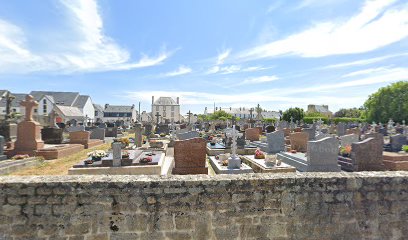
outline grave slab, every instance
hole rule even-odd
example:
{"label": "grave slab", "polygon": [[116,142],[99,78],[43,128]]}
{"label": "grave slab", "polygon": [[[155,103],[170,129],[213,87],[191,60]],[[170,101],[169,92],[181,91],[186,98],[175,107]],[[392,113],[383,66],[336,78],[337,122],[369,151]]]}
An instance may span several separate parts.
{"label": "grave slab", "polygon": [[296,168],[287,164],[282,162],[280,165],[265,163],[265,159],[255,159],[254,155],[242,155],[241,158],[243,162],[252,168],[255,173],[279,173],[296,172]]}
{"label": "grave slab", "polygon": [[216,174],[235,174],[252,173],[254,172],[251,167],[244,163],[241,163],[241,168],[239,169],[231,169],[227,167],[229,166],[222,166],[219,161],[220,160],[215,159],[215,156],[209,156],[209,160],[211,165],[213,169]]}

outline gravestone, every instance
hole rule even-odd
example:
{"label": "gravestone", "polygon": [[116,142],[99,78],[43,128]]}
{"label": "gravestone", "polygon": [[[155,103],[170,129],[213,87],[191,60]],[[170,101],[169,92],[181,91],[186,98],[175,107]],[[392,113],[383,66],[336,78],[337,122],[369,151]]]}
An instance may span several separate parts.
{"label": "gravestone", "polygon": [[336,129],[336,126],[335,125],[331,125],[329,128],[329,134],[335,134],[336,132],[335,133]]}
{"label": "gravestone", "polygon": [[307,151],[308,171],[318,172],[340,172],[342,168],[338,164],[338,149],[339,143],[337,139],[332,137],[328,137],[319,140],[313,141],[308,141]]}
{"label": "gravestone", "polygon": [[320,133],[315,136],[315,140],[320,140],[326,138],[332,138],[333,136],[329,134],[321,133]]}
{"label": "gravestone", "polygon": [[189,132],[181,133],[177,133],[177,136],[179,140],[184,140],[188,139],[197,138],[199,137],[199,133],[196,131],[187,131]]}
{"label": "gravestone", "polygon": [[384,170],[383,157],[382,150],[382,146],[379,145],[380,140],[373,138],[369,137],[361,142],[355,143],[352,144],[351,158],[353,161],[353,171],[380,171]]}
{"label": "gravestone", "polygon": [[288,137],[290,135],[291,131],[289,128],[283,128],[285,138],[286,137]]}
{"label": "gravestone", "polygon": [[25,108],[25,120],[18,124],[17,135],[17,139],[15,143],[15,154],[27,154],[31,156],[35,155],[36,150],[44,148],[44,143],[41,138],[41,131],[42,127],[39,123],[33,120],[33,108],[38,106],[38,102],[34,100],[33,96],[27,95],[24,101],[19,104]]}
{"label": "gravestone", "polygon": [[285,144],[284,133],[281,129],[277,131],[271,133],[267,133],[266,135],[268,146],[268,153],[277,153],[283,151],[285,151]]}
{"label": "gravestone", "polygon": [[358,128],[350,128],[352,129],[347,129],[346,131],[346,135],[353,134],[359,135],[360,137],[361,133],[361,130]]}
{"label": "gravestone", "polygon": [[112,144],[113,160],[113,167],[120,167],[121,165],[121,157],[122,159],[121,150],[122,144],[119,142],[113,142]]}
{"label": "gravestone", "polygon": [[359,142],[359,135],[355,134],[350,134],[342,136],[339,137],[340,141],[341,148],[342,147],[350,146],[353,144],[351,143]]}
{"label": "gravestone", "polygon": [[70,132],[85,131],[85,126],[81,125],[79,126],[71,126],[67,128],[67,131]]}
{"label": "gravestone", "polygon": [[259,141],[260,136],[260,132],[258,128],[249,128],[245,130],[245,136],[247,140],[254,141]]}
{"label": "gravestone", "polygon": [[69,136],[71,145],[72,144],[80,144],[84,145],[88,144],[88,143],[90,139],[90,132],[86,131],[77,131],[75,132],[70,132]]}
{"label": "gravestone", "polygon": [[308,137],[309,139],[308,138],[309,141],[314,140],[315,140],[315,136],[316,132],[314,128],[303,128],[303,130],[301,131],[308,133]]}
{"label": "gravestone", "polygon": [[151,124],[146,124],[144,127],[145,131],[145,135],[149,137],[152,133],[153,127]]}
{"label": "gravestone", "polygon": [[63,129],[57,128],[53,128],[49,127],[51,128],[43,128],[41,131],[41,137],[45,144],[61,144],[63,141]]}
{"label": "gravestone", "polygon": [[341,136],[346,135],[346,127],[345,123],[341,122],[337,124],[337,136]]}
{"label": "gravestone", "polygon": [[396,134],[398,135],[391,136],[390,139],[391,151],[396,152],[401,151],[403,145],[407,145],[407,138],[406,136],[401,134]]}
{"label": "gravestone", "polygon": [[329,129],[325,128],[323,128],[319,131],[324,134],[329,134]]}
{"label": "gravestone", "polygon": [[17,124],[13,123],[5,122],[0,124],[0,135],[2,135],[5,139],[6,142],[13,142],[16,140],[17,136]]}
{"label": "gravestone", "polygon": [[173,170],[173,174],[208,174],[208,169],[206,163],[207,162],[206,157],[206,141],[202,138],[194,138],[192,139],[175,141],[174,152],[174,156],[175,166]]}
{"label": "gravestone", "polygon": [[244,149],[246,144],[245,136],[243,135],[237,138],[237,148],[240,149]]}
{"label": "gravestone", "polygon": [[163,133],[167,135],[169,134],[169,128],[168,124],[160,124],[162,125],[158,125],[156,130],[156,134],[161,134]]}
{"label": "gravestone", "polygon": [[6,154],[5,156],[4,153],[5,138],[2,136],[0,136],[0,160],[6,160],[7,158]]}
{"label": "gravestone", "polygon": [[266,129],[266,133],[270,133],[275,131],[275,127],[271,125],[267,125],[269,126],[266,126],[265,131]]}
{"label": "gravestone", "polygon": [[106,128],[105,129],[105,137],[110,137],[117,138],[118,134],[118,127],[108,127]]}
{"label": "gravestone", "polygon": [[306,152],[307,150],[307,145],[309,137],[307,132],[303,132],[299,133],[291,133],[289,136],[290,143],[291,145],[291,149],[300,152]]}
{"label": "gravestone", "polygon": [[105,140],[105,129],[103,128],[96,128],[89,130],[91,131],[90,135],[90,139],[94,139]]}
{"label": "gravestone", "polygon": [[134,127],[135,131],[135,143],[136,147],[141,147],[142,145],[142,125],[139,123],[135,123]]}

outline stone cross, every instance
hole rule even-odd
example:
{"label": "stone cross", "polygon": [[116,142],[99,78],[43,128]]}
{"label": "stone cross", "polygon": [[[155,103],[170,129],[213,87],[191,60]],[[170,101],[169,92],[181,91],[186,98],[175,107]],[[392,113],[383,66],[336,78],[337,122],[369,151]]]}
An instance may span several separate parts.
{"label": "stone cross", "polygon": [[250,108],[249,113],[250,111],[250,117],[249,115],[250,119],[250,127],[252,127],[252,122],[251,124],[252,120],[252,114],[254,110],[253,108]]}
{"label": "stone cross", "polygon": [[11,95],[10,92],[7,92],[6,97],[6,113],[5,118],[6,120],[11,117],[10,112],[11,112],[10,110],[12,101],[15,99],[15,96]]}
{"label": "stone cross", "polygon": [[189,126],[191,122],[191,116],[192,114],[190,110],[189,109],[188,116],[188,122]]}
{"label": "stone cross", "polygon": [[237,150],[237,144],[238,132],[235,127],[235,125],[232,126],[232,131],[230,132],[232,140],[231,151],[232,149],[232,154],[231,158],[228,159],[228,168],[235,169],[239,169],[241,165],[241,161],[236,152]]}
{"label": "stone cross", "polygon": [[39,105],[37,101],[34,100],[33,96],[29,95],[27,95],[25,99],[25,100],[20,103],[21,106],[25,107],[25,121],[33,121],[33,108]]}
{"label": "stone cross", "polygon": [[157,112],[155,116],[156,116],[156,122],[158,126],[159,123],[159,118],[161,115]]}

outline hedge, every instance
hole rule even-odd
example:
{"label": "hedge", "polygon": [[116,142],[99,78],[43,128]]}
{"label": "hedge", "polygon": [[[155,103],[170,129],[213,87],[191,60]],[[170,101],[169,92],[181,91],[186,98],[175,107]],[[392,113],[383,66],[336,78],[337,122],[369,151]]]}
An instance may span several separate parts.
{"label": "hedge", "polygon": [[353,122],[357,122],[359,123],[367,121],[365,119],[355,118],[334,118],[330,119],[326,117],[304,117],[303,119],[304,123],[311,124],[312,124],[314,120],[316,122],[320,120],[320,119],[326,124],[333,123],[333,122],[337,124],[337,123],[342,122],[346,123]]}

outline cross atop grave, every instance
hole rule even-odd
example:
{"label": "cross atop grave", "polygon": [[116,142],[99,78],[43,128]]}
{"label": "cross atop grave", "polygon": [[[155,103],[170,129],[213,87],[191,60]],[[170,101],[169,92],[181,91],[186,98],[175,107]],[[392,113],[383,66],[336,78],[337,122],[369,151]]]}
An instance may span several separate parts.
{"label": "cross atop grave", "polygon": [[21,106],[25,107],[25,121],[33,121],[33,108],[39,105],[37,101],[34,100],[33,96],[29,95],[27,95],[25,99],[25,100],[20,103]]}
{"label": "cross atop grave", "polygon": [[389,119],[388,125],[387,128],[388,134],[390,135],[394,133],[395,133],[394,122],[392,119]]}
{"label": "cross atop grave", "polygon": [[161,115],[157,112],[155,116],[156,116],[156,122],[158,126],[159,123],[159,118]]}
{"label": "cross atop grave", "polygon": [[10,110],[12,101],[15,99],[15,96],[10,94],[10,92],[7,92],[6,97],[6,113],[5,118],[6,120],[11,117],[10,112],[11,112]]}
{"label": "cross atop grave", "polygon": [[187,114],[188,114],[188,123],[190,126],[191,120],[191,116],[192,114],[190,110],[189,111]]}

